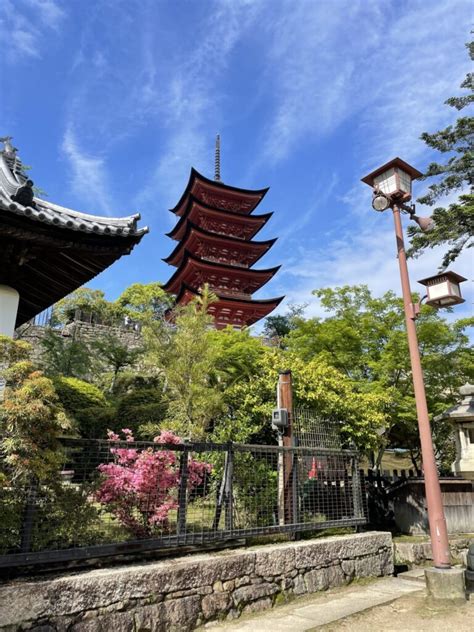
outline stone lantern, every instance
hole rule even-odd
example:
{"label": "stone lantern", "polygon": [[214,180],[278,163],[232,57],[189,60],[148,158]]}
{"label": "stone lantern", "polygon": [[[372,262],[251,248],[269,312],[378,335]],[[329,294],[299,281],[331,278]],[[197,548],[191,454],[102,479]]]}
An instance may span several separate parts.
{"label": "stone lantern", "polygon": [[454,473],[466,479],[474,481],[474,385],[466,384],[459,389],[459,391],[463,398],[459,404],[449,409],[436,419],[449,419],[453,424],[455,429],[456,449],[456,459],[452,465],[452,469]]}

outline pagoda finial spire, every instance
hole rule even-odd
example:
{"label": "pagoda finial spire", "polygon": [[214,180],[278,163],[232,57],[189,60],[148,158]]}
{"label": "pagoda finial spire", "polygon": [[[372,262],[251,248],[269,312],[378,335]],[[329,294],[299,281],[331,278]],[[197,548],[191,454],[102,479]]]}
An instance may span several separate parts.
{"label": "pagoda finial spire", "polygon": [[214,180],[217,181],[221,182],[220,165],[220,135],[218,134],[216,135],[215,150],[215,171]]}

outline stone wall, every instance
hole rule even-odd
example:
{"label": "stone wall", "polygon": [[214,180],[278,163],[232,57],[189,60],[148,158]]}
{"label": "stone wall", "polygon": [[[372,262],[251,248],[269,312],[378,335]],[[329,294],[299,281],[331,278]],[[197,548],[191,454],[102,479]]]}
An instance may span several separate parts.
{"label": "stone wall", "polygon": [[161,632],[188,631],[214,619],[234,619],[245,613],[267,609],[300,595],[319,591],[349,583],[355,578],[393,574],[392,538],[390,533],[370,532],[366,533],[195,555],[145,564],[95,570],[49,579],[10,582],[0,587],[0,630],[8,631],[29,629],[44,632]]}
{"label": "stone wall", "polygon": [[[406,564],[410,566],[424,565],[433,560],[431,543],[428,539],[424,540],[420,539],[417,541],[398,541],[397,538],[394,542],[394,555],[396,564]],[[449,538],[450,550],[452,563],[466,565],[467,554],[470,544],[474,544],[474,535],[468,535],[459,537],[451,536]]]}
{"label": "stone wall", "polygon": [[[91,343],[102,338],[107,335],[112,335],[116,337],[131,350],[139,347],[143,344],[141,333],[130,329],[90,323],[79,321],[75,321],[60,329],[52,330],[59,336],[63,336],[69,339],[73,339],[82,341],[86,343]],[[38,325],[33,325],[28,323],[17,330],[16,337],[29,343],[32,345],[32,352],[31,357],[34,362],[41,362],[42,347],[41,342],[48,328]]]}

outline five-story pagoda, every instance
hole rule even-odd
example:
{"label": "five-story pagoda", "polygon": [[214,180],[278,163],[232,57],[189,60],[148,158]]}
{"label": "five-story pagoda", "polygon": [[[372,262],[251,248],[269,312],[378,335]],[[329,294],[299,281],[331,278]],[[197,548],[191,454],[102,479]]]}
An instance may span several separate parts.
{"label": "five-story pagoda", "polygon": [[177,304],[184,305],[199,293],[200,289],[206,282],[219,299],[210,305],[209,312],[214,318],[216,327],[220,329],[228,325],[238,328],[249,326],[266,316],[280,303],[283,298],[256,300],[251,296],[275,275],[280,266],[267,269],[257,269],[251,268],[271,247],[277,239],[257,241],[252,239],[273,214],[252,214],[269,189],[253,190],[241,189],[224,184],[220,178],[220,156],[219,137],[217,137],[215,179],[211,180],[203,176],[193,168],[186,188],[177,205],[171,211],[180,219],[168,236],[179,242],[173,251],[164,261],[178,268],[162,289],[176,296]]}

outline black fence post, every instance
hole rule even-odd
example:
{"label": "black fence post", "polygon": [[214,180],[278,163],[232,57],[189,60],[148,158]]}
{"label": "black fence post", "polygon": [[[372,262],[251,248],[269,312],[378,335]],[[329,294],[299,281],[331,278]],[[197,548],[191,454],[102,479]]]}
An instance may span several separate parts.
{"label": "black fence post", "polygon": [[180,481],[178,496],[178,510],[177,531],[177,535],[186,535],[186,523],[187,501],[187,489],[189,469],[188,470],[189,453],[189,449],[185,448],[182,453],[180,459],[179,471]]}
{"label": "black fence post", "polygon": [[36,514],[36,506],[38,486],[38,482],[36,478],[31,478],[30,485],[27,490],[26,499],[21,528],[20,541],[20,552],[25,553],[30,552],[32,547],[32,540],[35,512]]}
{"label": "black fence post", "polygon": [[225,514],[225,529],[228,531],[232,531],[234,527],[233,512],[233,484],[234,462],[234,454],[232,442],[229,442],[229,447],[226,456],[226,466],[224,484]]}
{"label": "black fence post", "polygon": [[362,493],[362,489],[361,480],[358,467],[358,457],[353,455],[352,460],[351,474],[352,482],[352,490],[353,502],[354,518],[364,518],[363,508]]}
{"label": "black fence post", "polygon": [[[293,505],[292,512],[293,523],[295,524],[299,523],[299,504],[298,483],[299,485],[298,476],[298,456],[294,450],[292,453],[292,476],[291,480],[292,486],[292,496],[291,496]],[[293,442],[296,443],[294,440],[293,438]]]}

